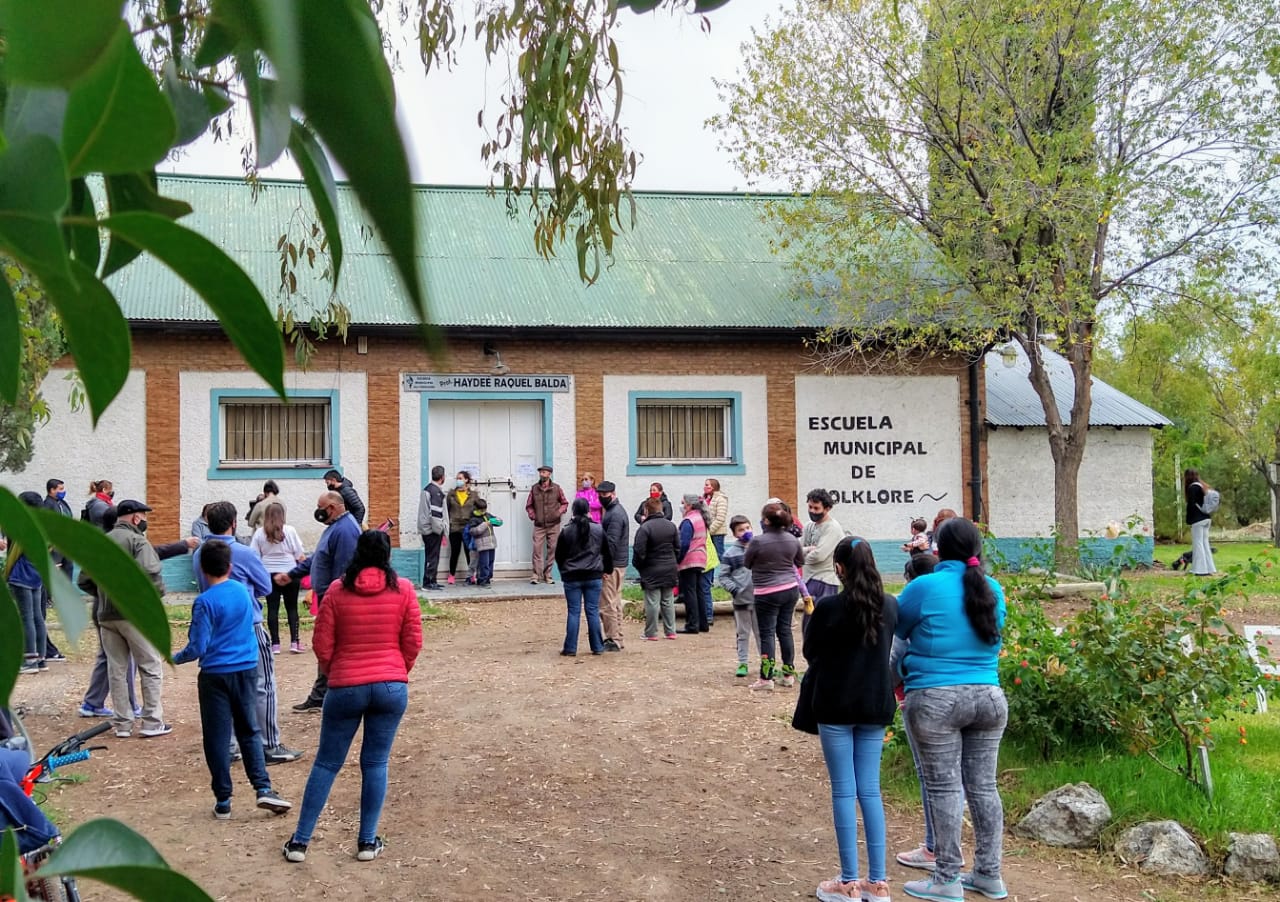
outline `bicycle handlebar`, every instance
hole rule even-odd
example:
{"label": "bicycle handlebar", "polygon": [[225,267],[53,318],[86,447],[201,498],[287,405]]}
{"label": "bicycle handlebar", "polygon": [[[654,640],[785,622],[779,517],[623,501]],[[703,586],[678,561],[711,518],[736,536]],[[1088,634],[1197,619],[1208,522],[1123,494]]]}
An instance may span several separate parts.
{"label": "bicycle handlebar", "polygon": [[111,729],[110,721],[105,721],[97,725],[74,735],[54,746],[45,757],[50,758],[68,755],[77,751],[87,742]]}
{"label": "bicycle handlebar", "polygon": [[91,757],[90,751],[82,749],[66,755],[56,756],[50,757],[46,764],[47,769],[51,771],[65,765],[87,760]]}

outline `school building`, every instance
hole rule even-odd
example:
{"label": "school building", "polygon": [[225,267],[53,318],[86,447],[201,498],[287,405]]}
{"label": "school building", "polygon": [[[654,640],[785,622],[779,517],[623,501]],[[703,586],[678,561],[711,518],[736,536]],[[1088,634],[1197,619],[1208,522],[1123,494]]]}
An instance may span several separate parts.
{"label": "school building", "polygon": [[[809,342],[834,314],[799,296],[784,261],[772,251],[761,197],[722,194],[637,193],[639,225],[616,240],[615,258],[593,286],[581,283],[572,246],[548,262],[535,253],[529,223],[481,188],[417,187],[420,257],[441,351],[428,352],[393,270],[348,189],[340,187],[346,254],[337,299],[351,314],[347,339],[322,341],[305,369],[289,362],[287,405],[248,371],[210,311],[182,282],[153,260],[141,259],[110,280],[133,330],[133,369],[124,390],[94,430],[85,411],[71,410],[66,369],[53,370],[42,386],[53,418],[36,433],[34,458],[24,474],[0,474],[12,489],[42,488],[49,475],[66,480],[73,507],[91,479],[112,479],[117,499],[142,498],[154,507],[150,534],[159,542],[181,537],[209,500],[232,500],[242,512],[268,477],[280,485],[290,519],[310,548],[322,529],[310,516],[326,469],[339,468],[365,499],[370,526],[394,517],[398,565],[406,576],[418,575],[421,543],[415,527],[419,494],[433,465],[468,471],[505,527],[498,530],[497,575],[528,573],[532,536],[523,507],[538,466],[547,462],[570,498],[583,471],[614,482],[629,513],[658,481],[674,502],[715,476],[729,496],[731,511],[757,518],[765,498],[778,495],[801,509],[806,491],[823,486],[837,496],[836,517],[846,528],[873,541],[886,573],[897,569],[909,521],[947,507],[987,521],[1002,540],[1023,540],[1052,531],[1052,471],[1038,398],[997,353],[974,365],[959,356],[924,358],[911,374],[871,375],[855,367],[828,373],[816,365]],[[185,221],[239,260],[273,304],[280,296],[280,234],[305,235],[306,191],[300,183],[266,180],[256,201],[237,178],[164,177],[161,192],[190,201],[196,212]],[[1082,487],[1081,529],[1089,534],[1136,516],[1151,523],[1151,431],[1168,421],[1129,398],[1123,423],[1098,398],[1122,395],[1095,381],[1095,426],[1087,457]],[[296,267],[297,289],[288,302],[303,320],[331,300],[317,267]],[[1138,556],[1151,557],[1150,539],[1130,539]]]}

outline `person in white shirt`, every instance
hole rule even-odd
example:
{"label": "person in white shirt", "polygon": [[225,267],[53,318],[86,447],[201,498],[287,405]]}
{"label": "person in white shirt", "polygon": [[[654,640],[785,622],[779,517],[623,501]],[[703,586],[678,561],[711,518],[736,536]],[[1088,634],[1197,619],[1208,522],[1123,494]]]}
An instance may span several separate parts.
{"label": "person in white shirt", "polygon": [[266,504],[261,526],[255,531],[250,543],[251,548],[260,556],[265,567],[272,576],[272,591],[267,597],[267,623],[270,634],[273,654],[278,654],[281,649],[279,633],[279,607],[283,599],[291,637],[290,650],[298,655],[305,650],[300,640],[298,601],[301,578],[293,577],[283,586],[273,578],[277,573],[289,574],[305,555],[301,540],[293,527],[285,523],[285,509],[281,503],[273,501]]}

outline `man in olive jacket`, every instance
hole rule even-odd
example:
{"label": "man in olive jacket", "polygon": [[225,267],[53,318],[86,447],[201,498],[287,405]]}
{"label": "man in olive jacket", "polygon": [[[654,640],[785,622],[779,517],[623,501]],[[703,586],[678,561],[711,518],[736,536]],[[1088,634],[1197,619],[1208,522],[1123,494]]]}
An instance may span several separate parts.
{"label": "man in olive jacket", "polygon": [[568,501],[561,487],[551,480],[553,469],[549,464],[538,468],[539,481],[531,489],[526,505],[526,511],[534,526],[532,559],[533,571],[531,582],[537,584],[540,580],[549,584],[554,582],[551,575],[562,518],[568,509]]}
{"label": "man in olive jacket", "polygon": [[[130,702],[128,671],[131,654],[141,677],[142,713],[139,735],[145,738],[159,737],[171,732],[171,727],[163,720],[162,693],[164,658],[139,629],[122,616],[113,602],[99,587],[95,589],[94,619],[99,628],[102,646],[107,657],[109,682],[114,711],[112,721],[116,736],[123,738],[132,735],[134,726],[133,708]],[[163,596],[164,590],[159,555],[144,536],[148,514],[152,508],[137,500],[124,500],[116,506],[117,521],[107,537],[134,559]]]}

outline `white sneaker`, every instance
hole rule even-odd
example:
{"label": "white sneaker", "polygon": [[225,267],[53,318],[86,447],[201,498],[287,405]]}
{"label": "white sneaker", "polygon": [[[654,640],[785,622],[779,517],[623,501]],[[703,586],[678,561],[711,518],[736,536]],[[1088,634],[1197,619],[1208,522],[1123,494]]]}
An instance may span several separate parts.
{"label": "white sneaker", "polygon": [[756,681],[750,684],[748,688],[753,691],[774,691],[775,685],[774,680],[757,679]]}

